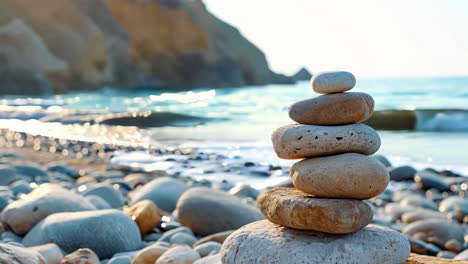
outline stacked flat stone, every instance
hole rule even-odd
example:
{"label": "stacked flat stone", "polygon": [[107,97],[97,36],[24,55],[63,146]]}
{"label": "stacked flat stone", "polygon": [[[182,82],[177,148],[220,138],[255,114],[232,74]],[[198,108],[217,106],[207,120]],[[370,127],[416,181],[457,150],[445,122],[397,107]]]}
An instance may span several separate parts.
{"label": "stacked flat stone", "polygon": [[[353,233],[365,227],[371,222],[373,214],[370,206],[361,200],[369,199],[383,192],[390,180],[386,167],[376,160],[367,156],[373,154],[379,149],[381,141],[375,130],[361,122],[366,120],[373,114],[374,102],[371,96],[364,93],[346,92],[355,86],[356,78],[349,72],[332,72],[315,75],[311,80],[313,91],[324,95],[294,103],[289,108],[289,117],[298,123],[279,128],[272,135],[273,146],[278,156],[284,159],[304,159],[291,166],[290,173],[293,183],[297,190],[291,189],[275,189],[264,193],[259,199],[260,208],[267,218],[274,223],[292,228],[338,234]],[[290,216],[301,212],[296,218]]]}
{"label": "stacked flat stone", "polygon": [[383,192],[388,184],[389,176],[385,167],[374,158],[368,157],[379,149],[381,142],[375,130],[362,123],[372,115],[374,108],[374,101],[369,94],[354,92],[346,92],[355,86],[357,79],[349,72],[328,72],[315,75],[311,80],[313,91],[324,95],[294,103],[289,107],[289,117],[297,123],[278,128],[272,135],[272,141],[276,154],[283,159],[303,159],[291,166],[290,173],[295,188],[276,188],[263,192],[258,199],[258,207],[270,222],[264,220],[245,226],[231,235],[223,245],[221,252],[223,263],[404,263],[410,252],[409,242],[403,235],[390,229],[369,224],[373,217],[373,210],[364,200],[372,198]]}

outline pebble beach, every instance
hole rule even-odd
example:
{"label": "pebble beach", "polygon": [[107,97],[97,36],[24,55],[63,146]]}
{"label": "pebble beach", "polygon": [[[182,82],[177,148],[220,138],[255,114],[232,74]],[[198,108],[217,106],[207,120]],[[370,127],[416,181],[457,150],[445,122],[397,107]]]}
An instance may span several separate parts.
{"label": "pebble beach", "polygon": [[[272,139],[279,157],[295,159],[316,156],[320,157],[301,161],[293,166],[250,160],[240,156],[206,152],[201,149],[177,146],[165,148],[152,148],[54,138],[3,129],[0,133],[0,192],[2,260],[6,263],[198,263],[283,263],[304,261],[314,263],[313,257],[341,263],[357,263],[361,260],[367,263],[461,263],[468,260],[468,176],[455,171],[430,168],[418,169],[411,164],[393,165],[385,156],[373,154],[380,146],[360,142],[359,136],[352,144],[345,143],[349,138],[339,139],[341,145],[327,143],[314,149],[300,149],[301,145],[277,148],[281,140]],[[310,256],[304,253],[304,244],[329,245],[333,240],[336,246],[345,241],[351,245],[349,249],[322,249],[325,255],[320,256],[310,251]],[[326,213],[319,219],[314,219],[316,213],[307,211],[312,200],[302,192],[325,198],[317,200],[324,203]],[[331,171],[342,178],[339,185],[326,181],[310,183],[313,176]],[[359,124],[355,124],[352,131],[378,140],[378,135]],[[231,180],[235,175],[258,178],[252,185]],[[350,177],[361,177],[367,183],[372,182],[371,187],[355,186]],[[286,127],[281,133],[301,133],[308,125],[303,128]],[[361,215],[351,220],[347,211],[358,207]],[[332,155],[338,146],[340,152],[354,152],[319,158],[324,155]],[[315,163],[330,165],[322,173]],[[138,167],[127,157],[138,157]],[[267,241],[276,241],[283,246],[277,248]],[[342,175],[339,166],[345,166],[347,175]],[[297,116],[303,124],[308,117]],[[295,218],[299,209],[304,218]],[[312,122],[330,122],[330,117],[325,119]],[[347,120],[339,122],[359,122],[362,117],[357,120]],[[325,131],[335,138],[333,131]],[[277,241],[279,235],[285,241]],[[342,259],[346,252],[348,259]]]}
{"label": "pebble beach", "polygon": [[266,1],[166,0],[0,0],[0,264],[468,264],[468,73],[466,68],[468,39],[466,33],[468,1],[333,1]]}

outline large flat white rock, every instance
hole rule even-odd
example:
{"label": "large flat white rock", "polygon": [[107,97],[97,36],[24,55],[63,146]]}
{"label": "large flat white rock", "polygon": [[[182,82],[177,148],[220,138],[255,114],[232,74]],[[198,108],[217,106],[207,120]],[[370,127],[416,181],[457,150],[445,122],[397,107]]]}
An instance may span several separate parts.
{"label": "large flat white rock", "polygon": [[390,229],[375,225],[370,225],[356,233],[344,235],[334,235],[311,231],[301,231],[276,225],[266,220],[261,220],[245,226],[231,234],[224,243],[220,252],[222,263],[226,264],[255,263],[271,263],[280,264],[311,263],[332,264],[356,263],[363,264],[367,263],[392,264],[405,263],[410,253],[410,245],[406,237],[399,233]]}

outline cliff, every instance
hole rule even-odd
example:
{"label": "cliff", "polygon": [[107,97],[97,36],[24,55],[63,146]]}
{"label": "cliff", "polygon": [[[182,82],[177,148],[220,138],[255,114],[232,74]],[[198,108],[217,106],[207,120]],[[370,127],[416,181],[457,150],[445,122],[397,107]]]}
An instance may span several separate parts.
{"label": "cliff", "polygon": [[312,74],[307,70],[308,69],[304,67],[291,76],[295,81],[308,81],[312,78]]}
{"label": "cliff", "polygon": [[72,90],[96,89],[104,86],[127,89],[147,88],[188,89],[198,87],[221,87],[293,82],[292,78],[277,74],[270,70],[264,54],[256,47],[241,35],[239,31],[210,14],[200,0],[1,0],[0,5],[0,94],[26,94],[61,93]]}

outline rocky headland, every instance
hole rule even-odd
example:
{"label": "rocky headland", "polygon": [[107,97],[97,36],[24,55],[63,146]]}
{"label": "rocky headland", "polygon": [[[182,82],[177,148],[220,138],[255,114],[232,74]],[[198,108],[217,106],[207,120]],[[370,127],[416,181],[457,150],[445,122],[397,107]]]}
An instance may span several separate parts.
{"label": "rocky headland", "polygon": [[141,88],[186,89],[198,87],[234,87],[246,85],[261,85],[271,83],[292,83],[295,79],[273,72],[269,67],[264,54],[235,28],[219,19],[209,12],[201,0],[144,0],[140,1],[128,0],[69,0],[65,1],[47,0],[42,1],[24,0],[6,0],[0,2],[0,94],[36,95],[41,94],[62,93],[72,90],[91,90],[104,87],[131,89]]}

